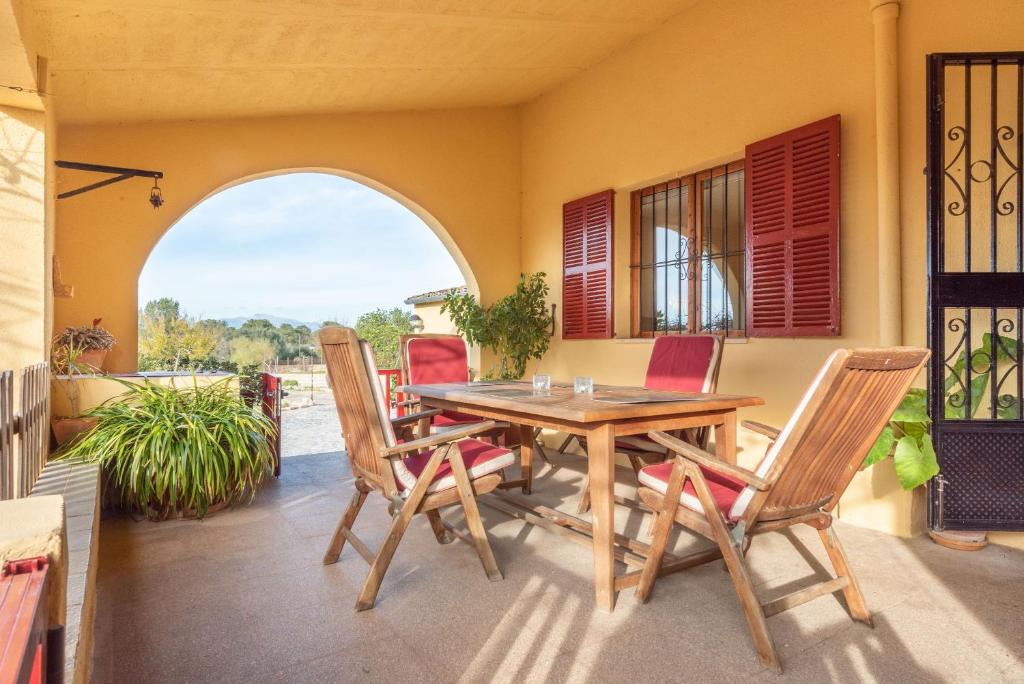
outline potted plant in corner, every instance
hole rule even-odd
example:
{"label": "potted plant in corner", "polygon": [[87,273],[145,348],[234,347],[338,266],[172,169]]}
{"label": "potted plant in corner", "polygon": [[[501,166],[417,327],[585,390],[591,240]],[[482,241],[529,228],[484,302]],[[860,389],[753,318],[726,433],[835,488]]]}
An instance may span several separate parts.
{"label": "potted plant in corner", "polygon": [[106,355],[114,345],[115,340],[111,333],[100,326],[102,318],[97,318],[92,321],[92,326],[66,327],[55,340],[54,347],[74,348],[79,349],[78,362],[81,366],[90,368],[94,372],[103,372]]}
{"label": "potted plant in corner", "polygon": [[200,518],[223,507],[253,498],[256,486],[272,472],[273,460],[269,439],[277,428],[257,407],[248,406],[228,380],[182,388],[147,382],[141,384],[113,378],[125,387],[125,392],[86,412],[98,424],[61,455],[61,459],[79,459],[100,464],[126,508],[154,520],[182,517]]}
{"label": "potted plant in corner", "polygon": [[51,419],[51,427],[58,445],[62,447],[68,445],[80,435],[95,426],[96,418],[80,416],[79,390],[77,380],[79,376],[93,373],[93,368],[82,363],[82,350],[71,336],[66,338],[63,334],[54,340],[51,356],[51,371],[54,381],[64,392],[67,397],[70,408],[70,416],[60,416],[54,415]]}

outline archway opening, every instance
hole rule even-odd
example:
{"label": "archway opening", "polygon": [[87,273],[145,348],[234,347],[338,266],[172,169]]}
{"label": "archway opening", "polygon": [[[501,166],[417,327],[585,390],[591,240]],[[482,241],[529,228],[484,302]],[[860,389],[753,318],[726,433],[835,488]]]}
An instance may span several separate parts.
{"label": "archway opening", "polygon": [[150,372],[227,371],[254,378],[261,372],[279,375],[286,391],[283,429],[284,455],[338,450],[336,420],[315,338],[315,329],[332,322],[355,327],[374,347],[380,369],[398,368],[397,335],[427,326],[427,332],[438,332],[439,321],[414,310],[416,296],[462,286],[476,292],[475,277],[443,228],[421,207],[366,179],[333,172],[301,170],[247,178],[213,192],[182,216],[153,249],[139,277],[139,370]]}

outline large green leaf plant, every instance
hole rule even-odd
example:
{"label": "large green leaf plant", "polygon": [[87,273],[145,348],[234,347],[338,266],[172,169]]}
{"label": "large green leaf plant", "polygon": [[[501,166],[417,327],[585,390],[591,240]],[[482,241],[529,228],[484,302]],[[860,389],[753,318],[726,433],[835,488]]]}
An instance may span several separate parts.
{"label": "large green leaf plant", "polygon": [[939,468],[929,431],[931,423],[927,408],[927,392],[923,389],[914,388],[909,391],[874,444],[865,461],[865,468],[892,456],[895,469],[901,485],[907,491],[923,484],[939,473]]}
{"label": "large green leaf plant", "polygon": [[[865,461],[865,468],[892,455],[896,472],[902,487],[909,490],[925,483],[940,472],[930,433],[931,420],[928,411],[926,390],[914,388],[909,391],[874,444]],[[968,404],[964,380],[969,357],[966,351],[961,352],[944,381],[945,403],[942,409],[947,420],[965,420],[970,406],[970,418],[975,417],[991,384],[995,382],[1000,361],[1015,363],[1022,351],[1016,339],[984,333],[980,345],[970,353],[970,400]],[[995,405],[995,418],[1002,420],[1011,420],[1020,417],[1021,397]]]}

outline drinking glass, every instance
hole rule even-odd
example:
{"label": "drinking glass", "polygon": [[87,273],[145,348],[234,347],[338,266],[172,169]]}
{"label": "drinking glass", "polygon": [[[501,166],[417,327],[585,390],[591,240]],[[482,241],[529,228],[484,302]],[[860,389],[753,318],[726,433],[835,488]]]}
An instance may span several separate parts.
{"label": "drinking glass", "polygon": [[550,375],[542,374],[535,374],[533,377],[533,389],[535,393],[542,393],[540,394],[550,393],[551,383]]}
{"label": "drinking glass", "polygon": [[577,376],[574,380],[574,393],[581,394],[593,394],[593,378],[589,376]]}

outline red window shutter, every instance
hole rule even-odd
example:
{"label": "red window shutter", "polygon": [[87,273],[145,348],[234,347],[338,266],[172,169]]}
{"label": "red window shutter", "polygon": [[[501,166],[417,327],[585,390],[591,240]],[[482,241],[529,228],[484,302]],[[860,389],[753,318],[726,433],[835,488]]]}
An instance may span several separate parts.
{"label": "red window shutter", "polygon": [[609,190],[569,202],[563,206],[563,278],[562,335],[564,339],[590,339],[611,338],[613,334],[613,256],[614,190]]}
{"label": "red window shutter", "polygon": [[800,336],[835,336],[840,334],[839,252],[840,156],[840,116],[831,117],[747,146],[745,164],[748,311],[747,332],[750,336],[775,337]]}

